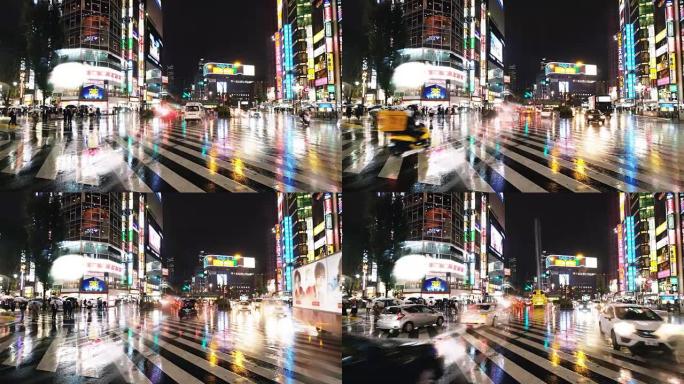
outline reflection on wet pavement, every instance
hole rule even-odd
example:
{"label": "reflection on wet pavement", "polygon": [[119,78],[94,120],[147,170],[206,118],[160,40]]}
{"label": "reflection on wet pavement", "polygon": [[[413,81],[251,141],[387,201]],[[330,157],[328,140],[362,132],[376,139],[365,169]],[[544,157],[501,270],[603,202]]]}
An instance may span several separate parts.
{"label": "reflection on wet pavement", "polygon": [[621,114],[616,114],[604,125],[587,125],[580,114],[573,119],[541,118],[537,115],[502,114],[495,119],[483,120],[474,114],[465,113],[444,118],[434,118],[431,123],[432,143],[428,150],[402,157],[391,156],[386,148],[387,138],[372,127],[370,120],[358,124],[343,122],[342,140],[343,162],[343,182],[345,190],[418,191],[453,191],[472,190],[490,192],[558,192],[563,191],[582,192],[677,190],[684,189],[684,125],[670,120]]}
{"label": "reflection on wet pavement", "polygon": [[230,119],[208,119],[186,122],[179,119],[170,121],[155,119],[142,123],[134,113],[100,118],[85,118],[67,126],[60,120],[44,123],[20,118],[20,126],[16,129],[0,131],[0,190],[23,189],[64,192],[85,190],[108,191],[251,192],[274,190],[285,191],[341,191],[341,181],[339,128],[334,120],[313,120],[311,126],[304,128],[294,116],[283,114],[266,114],[260,119],[240,115]]}

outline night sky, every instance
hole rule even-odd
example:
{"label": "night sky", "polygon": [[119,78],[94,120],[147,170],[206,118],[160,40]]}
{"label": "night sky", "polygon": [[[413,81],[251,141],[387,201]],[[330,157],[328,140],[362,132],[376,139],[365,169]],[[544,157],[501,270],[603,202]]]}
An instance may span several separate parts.
{"label": "night sky", "polygon": [[219,62],[239,62],[256,66],[256,75],[266,80],[275,64],[271,63],[274,49],[271,38],[277,27],[275,0],[163,0],[164,24],[164,65],[175,65],[176,78],[188,86],[196,73],[198,63],[201,58]]}
{"label": "night sky", "polygon": [[534,259],[534,218],[538,217],[541,222],[541,233],[542,249],[550,253],[573,255],[581,252],[585,256],[598,258],[598,266],[602,273],[609,273],[616,250],[614,244],[617,240],[612,228],[617,224],[618,206],[617,194],[529,194],[510,193],[505,195],[506,223],[505,258],[517,257],[518,272],[522,280],[530,278],[536,274]]}
{"label": "night sky", "polygon": [[271,229],[277,222],[276,197],[275,193],[245,194],[186,194],[170,193],[163,194],[164,224],[162,251],[164,257],[174,257],[176,261],[176,282],[190,277],[194,268],[197,264],[197,257],[200,251],[219,254],[232,254],[239,253],[243,256],[256,258],[256,273],[265,272],[265,263],[268,250],[268,240],[272,234]]}
{"label": "night sky", "polygon": [[517,64],[518,80],[521,88],[531,85],[539,71],[539,62],[544,57],[551,61],[572,62],[581,61],[585,63],[598,65],[599,76],[606,79],[608,75],[608,52],[610,40],[618,28],[618,5],[616,0],[585,0],[563,1],[533,0],[506,0],[506,43],[505,58],[506,66]]}

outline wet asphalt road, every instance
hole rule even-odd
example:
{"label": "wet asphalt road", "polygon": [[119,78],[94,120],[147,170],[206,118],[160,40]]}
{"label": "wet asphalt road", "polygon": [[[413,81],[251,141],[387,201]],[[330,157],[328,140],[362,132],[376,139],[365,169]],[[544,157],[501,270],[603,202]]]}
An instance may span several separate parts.
{"label": "wet asphalt road", "polygon": [[211,383],[321,383],[333,384],[341,382],[340,353],[340,339],[320,335],[294,320],[288,312],[286,316],[272,316],[267,310],[220,312],[208,307],[202,310],[197,318],[178,319],[176,311],[167,309],[140,313],[136,307],[123,306],[99,313],[76,310],[74,322],[64,322],[61,312],[54,322],[49,314],[42,314],[36,323],[27,318],[12,325],[0,327],[0,383],[177,383],[188,384]]}
{"label": "wet asphalt road", "polygon": [[605,125],[587,124],[581,114],[572,119],[542,118],[538,115],[521,115],[512,112],[500,114],[497,118],[483,121],[475,112],[441,118],[434,117],[431,122],[432,145],[428,150],[402,157],[391,156],[387,148],[388,140],[384,133],[378,132],[367,119],[343,121],[342,139],[343,161],[343,183],[345,191],[369,191],[450,192],[468,190],[488,192],[584,192],[682,190],[684,184],[684,124],[665,119],[615,113]]}
{"label": "wet asphalt road", "polygon": [[0,129],[0,190],[71,191],[199,192],[326,191],[341,191],[340,133],[337,121],[316,119],[306,128],[294,115],[278,113],[256,118],[243,114],[227,119],[206,118],[201,121],[165,120],[155,119],[142,123],[136,114],[77,119],[69,127],[61,120],[51,120],[47,123],[21,118],[17,129]]}
{"label": "wet asphalt road", "polygon": [[[619,351],[612,350],[607,337],[600,335],[598,328],[598,311],[594,309],[590,312],[574,311],[561,311],[550,308],[519,309],[512,311],[506,321],[496,326],[464,325],[447,321],[443,327],[422,328],[410,334],[389,335],[377,329],[363,316],[356,318],[346,318],[343,322],[343,332],[376,337],[396,337],[412,341],[433,342],[445,362],[445,374],[438,383],[522,383],[527,384],[560,383],[684,383],[684,355],[680,350],[670,356],[657,351],[646,352],[636,356],[624,347]],[[666,321],[682,324],[683,317],[672,315]]]}

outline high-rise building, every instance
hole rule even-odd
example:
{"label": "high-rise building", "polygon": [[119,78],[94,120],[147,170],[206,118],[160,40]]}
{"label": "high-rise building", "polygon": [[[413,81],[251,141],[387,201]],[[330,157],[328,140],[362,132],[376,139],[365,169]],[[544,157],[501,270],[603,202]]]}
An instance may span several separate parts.
{"label": "high-rise building", "polygon": [[81,298],[103,297],[112,302],[116,299],[132,297],[141,300],[159,300],[164,280],[162,268],[161,240],[163,223],[160,202],[155,200],[155,196],[129,192],[105,194],[87,193],[64,194],[60,196],[60,210],[65,221],[65,239],[57,244],[54,264],[66,277],[55,277],[55,284],[61,292]]}
{"label": "high-rise building", "polygon": [[273,37],[275,52],[275,76],[276,82],[275,91],[277,100],[289,102],[308,102],[323,101],[341,103],[341,79],[342,35],[341,23],[342,19],[342,0],[277,0],[277,29]]}
{"label": "high-rise building", "polygon": [[278,217],[278,224],[275,228],[276,246],[276,288],[277,292],[292,293],[293,284],[292,278],[294,269],[341,251],[342,239],[342,199],[341,194],[333,193],[318,193],[314,194],[300,193],[278,193],[277,197]]}
{"label": "high-rise building", "polygon": [[162,65],[163,37],[163,20],[160,0],[62,0],[62,16],[65,33],[64,48],[58,51],[59,63],[52,72],[52,83],[62,106],[81,103],[98,107],[103,110],[110,110],[118,106],[137,107],[159,103],[163,89]]}
{"label": "high-rise building", "polygon": [[255,274],[256,262],[254,257],[243,256],[239,254],[231,255],[225,255],[207,254],[202,252],[199,257],[201,260],[202,286],[204,294],[222,296],[226,296],[232,299],[238,299],[244,296],[251,297],[255,294]]}
{"label": "high-rise building", "polygon": [[404,194],[402,198],[403,208],[407,226],[407,240],[401,243],[393,271],[397,284],[401,286],[404,296],[422,293],[450,296],[481,297],[486,294],[502,293],[506,286],[503,245],[505,227],[503,201],[501,195],[470,192],[449,194],[431,193]]}
{"label": "high-rise building", "polygon": [[658,300],[662,303],[669,302],[679,299],[684,291],[678,279],[682,274],[682,247],[684,232],[682,232],[682,207],[684,207],[684,194],[679,193],[635,194],[620,193],[619,198],[619,220],[615,229],[618,248],[618,275],[617,288],[620,293],[633,295],[642,300]]}
{"label": "high-rise building", "polygon": [[255,87],[256,81],[256,70],[254,66],[238,62],[232,63],[207,62],[202,58],[198,65],[198,71],[195,76],[194,85],[194,94],[193,98],[196,100],[217,103],[228,103],[233,106],[237,107],[246,105],[253,106],[257,95]]}

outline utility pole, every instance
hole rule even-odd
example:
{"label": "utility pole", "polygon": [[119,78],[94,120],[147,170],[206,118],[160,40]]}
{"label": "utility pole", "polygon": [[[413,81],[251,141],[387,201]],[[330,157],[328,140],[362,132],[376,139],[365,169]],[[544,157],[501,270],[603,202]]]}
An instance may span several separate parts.
{"label": "utility pole", "polygon": [[542,289],[541,272],[541,230],[539,218],[535,218],[534,221],[535,248],[535,254],[537,278],[537,288],[541,290]]}

